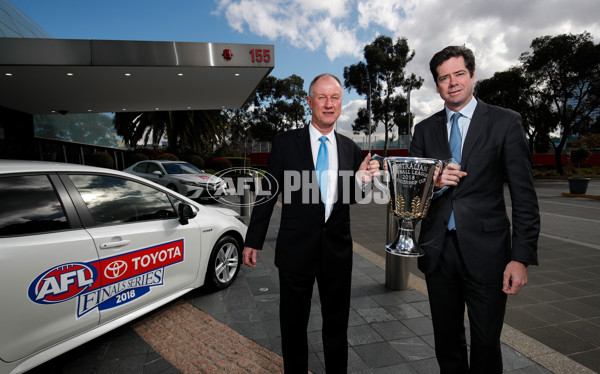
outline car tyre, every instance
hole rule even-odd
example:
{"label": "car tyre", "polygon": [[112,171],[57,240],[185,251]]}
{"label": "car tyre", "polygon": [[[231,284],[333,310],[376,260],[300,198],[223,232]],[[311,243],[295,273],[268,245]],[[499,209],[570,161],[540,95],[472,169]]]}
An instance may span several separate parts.
{"label": "car tyre", "polygon": [[218,240],[213,249],[210,256],[207,270],[206,281],[206,285],[211,288],[219,290],[225,289],[233,283],[237,276],[241,267],[242,255],[242,249],[240,243],[233,236],[227,235]]}
{"label": "car tyre", "polygon": [[177,185],[172,184],[168,184],[170,185],[167,185],[167,188],[175,192],[178,192],[178,190],[176,186]]}

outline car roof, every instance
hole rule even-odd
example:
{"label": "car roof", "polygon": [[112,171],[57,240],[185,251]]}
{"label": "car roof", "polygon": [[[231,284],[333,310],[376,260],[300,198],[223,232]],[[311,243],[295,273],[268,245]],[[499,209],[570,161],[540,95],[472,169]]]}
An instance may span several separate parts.
{"label": "car roof", "polygon": [[117,170],[92,166],[68,163],[40,161],[20,160],[0,160],[0,174],[27,172],[95,172],[114,173],[127,176],[130,176]]}
{"label": "car roof", "polygon": [[137,166],[138,165],[145,163],[154,163],[162,165],[166,165],[170,164],[181,165],[183,164],[188,165],[195,166],[189,162],[185,161],[177,160],[179,161],[165,160],[143,160],[135,163],[126,169],[129,170]]}
{"label": "car roof", "polygon": [[186,163],[186,164],[190,162],[184,161],[180,161],[182,160],[177,161],[167,160],[144,160],[139,162],[148,162],[165,163]]}

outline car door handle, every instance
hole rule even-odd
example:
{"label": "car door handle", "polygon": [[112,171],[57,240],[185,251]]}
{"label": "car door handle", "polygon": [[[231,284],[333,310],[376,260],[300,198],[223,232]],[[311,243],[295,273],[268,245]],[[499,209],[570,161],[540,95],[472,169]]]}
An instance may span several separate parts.
{"label": "car door handle", "polygon": [[110,242],[100,244],[100,248],[102,249],[106,249],[118,247],[121,247],[129,244],[131,242],[128,240],[120,240],[122,241]]}

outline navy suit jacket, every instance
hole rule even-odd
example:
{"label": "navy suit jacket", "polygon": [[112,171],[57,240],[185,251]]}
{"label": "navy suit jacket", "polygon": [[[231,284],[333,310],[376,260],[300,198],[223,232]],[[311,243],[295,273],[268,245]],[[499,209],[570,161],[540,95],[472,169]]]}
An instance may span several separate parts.
{"label": "navy suit jacket", "polygon": [[[431,202],[428,214],[422,221],[419,242],[426,254],[419,259],[419,268],[427,275],[435,269],[442,250],[450,212],[454,210],[457,237],[466,268],[476,280],[487,284],[502,282],[505,266],[511,260],[537,265],[537,243],[540,226],[538,204],[532,176],[531,156],[528,149],[520,115],[514,111],[483,103],[479,99],[463,145],[461,169],[468,174],[454,187],[449,188]],[[410,156],[432,158],[443,160],[451,158],[444,109],[416,125],[410,149]],[[504,200],[504,183],[507,183],[510,193],[512,212],[512,231]]]}
{"label": "navy suit jacket", "polygon": [[261,196],[257,200],[253,209],[245,241],[245,246],[260,250],[264,243],[272,211],[277,199],[268,194],[282,194],[282,211],[275,251],[275,264],[280,270],[298,274],[316,274],[320,268],[326,268],[329,274],[335,275],[352,271],[352,239],[350,233],[350,224],[349,203],[355,202],[356,184],[354,176],[362,161],[360,148],[350,139],[337,133],[336,138],[339,170],[337,198],[329,219],[325,223],[324,214],[324,205],[320,198],[311,149],[308,127],[277,135],[274,139],[266,175],[263,179]]}

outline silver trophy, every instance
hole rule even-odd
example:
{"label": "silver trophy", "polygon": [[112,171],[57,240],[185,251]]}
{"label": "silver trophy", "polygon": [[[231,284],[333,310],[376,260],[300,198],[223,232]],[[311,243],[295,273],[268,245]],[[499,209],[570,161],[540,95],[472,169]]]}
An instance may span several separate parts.
{"label": "silver trophy", "polygon": [[395,218],[399,227],[395,240],[386,246],[386,251],[395,255],[411,257],[420,257],[426,253],[416,243],[414,229],[416,223],[426,215],[433,195],[434,181],[434,176],[442,171],[444,163],[439,160],[427,158],[405,157],[391,157],[383,158],[375,155],[374,159],[379,160],[386,171],[383,175],[384,185],[375,178],[375,184],[389,195],[390,211]]}

